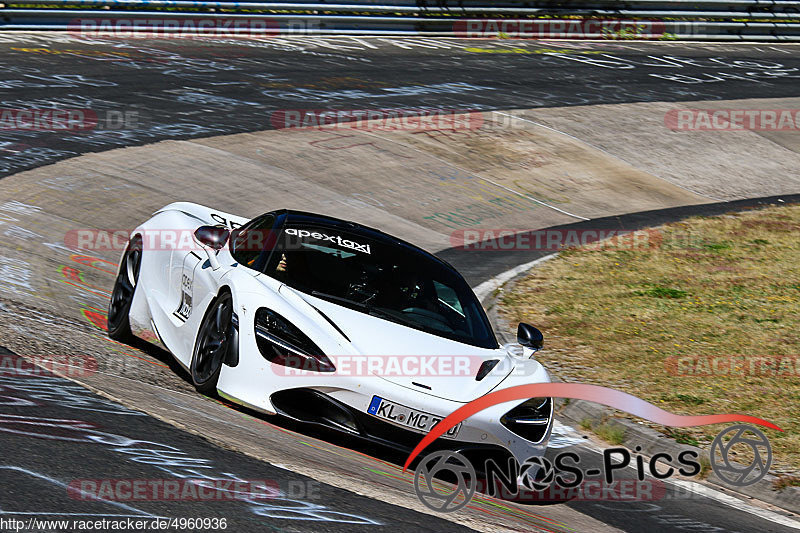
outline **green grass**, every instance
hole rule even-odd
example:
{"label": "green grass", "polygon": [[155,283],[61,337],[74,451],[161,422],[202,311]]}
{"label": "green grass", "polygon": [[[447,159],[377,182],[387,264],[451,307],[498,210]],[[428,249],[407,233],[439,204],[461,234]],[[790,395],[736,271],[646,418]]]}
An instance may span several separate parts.
{"label": "green grass", "polygon": [[699,447],[700,443],[697,439],[687,432],[673,429],[674,430],[667,430],[666,434],[680,444],[684,444]]}
{"label": "green grass", "polygon": [[614,445],[619,445],[624,442],[625,430],[621,425],[610,423],[604,423],[594,428],[594,431],[600,438]]}
{"label": "green grass", "polygon": [[647,296],[659,298],[667,298],[678,299],[686,297],[689,294],[684,290],[656,285],[655,285],[646,289],[637,291],[634,294],[641,296]]}

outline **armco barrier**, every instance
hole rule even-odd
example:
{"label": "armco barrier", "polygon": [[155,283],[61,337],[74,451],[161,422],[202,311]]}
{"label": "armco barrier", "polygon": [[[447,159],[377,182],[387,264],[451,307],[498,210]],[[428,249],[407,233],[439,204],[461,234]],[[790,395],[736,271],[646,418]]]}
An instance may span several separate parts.
{"label": "armco barrier", "polygon": [[486,0],[463,0],[445,1],[403,0],[377,3],[359,2],[327,3],[317,1],[271,2],[213,2],[182,0],[4,0],[0,0],[0,30],[74,30],[76,19],[103,21],[155,21],[155,25],[136,27],[131,31],[150,31],[157,25],[159,32],[184,31],[185,25],[173,23],[160,25],[157,21],[205,20],[210,21],[245,19],[252,21],[261,19],[263,23],[237,29],[231,33],[364,35],[373,34],[445,36],[466,37],[631,39],[749,41],[800,41],[800,0],[638,0],[623,3],[615,0],[490,2]]}

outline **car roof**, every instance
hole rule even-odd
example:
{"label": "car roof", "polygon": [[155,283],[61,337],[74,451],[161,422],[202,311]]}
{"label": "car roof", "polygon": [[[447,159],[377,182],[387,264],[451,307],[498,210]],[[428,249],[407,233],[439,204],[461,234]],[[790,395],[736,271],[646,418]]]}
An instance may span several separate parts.
{"label": "car roof", "polygon": [[420,254],[458,273],[452,265],[417,246],[380,230],[354,222],[345,220],[322,214],[286,209],[271,212],[277,216],[284,215],[286,218],[284,224],[304,224],[322,226],[337,229],[366,237],[376,242],[404,249],[409,252]]}

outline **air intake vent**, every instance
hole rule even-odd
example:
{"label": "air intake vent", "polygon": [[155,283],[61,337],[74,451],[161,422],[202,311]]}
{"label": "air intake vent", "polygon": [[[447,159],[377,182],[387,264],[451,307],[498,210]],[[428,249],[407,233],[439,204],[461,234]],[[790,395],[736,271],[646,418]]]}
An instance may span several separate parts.
{"label": "air intake vent", "polygon": [[480,381],[486,377],[495,367],[499,362],[501,360],[495,359],[491,360],[488,360],[483,363],[479,369],[476,377],[476,381]]}

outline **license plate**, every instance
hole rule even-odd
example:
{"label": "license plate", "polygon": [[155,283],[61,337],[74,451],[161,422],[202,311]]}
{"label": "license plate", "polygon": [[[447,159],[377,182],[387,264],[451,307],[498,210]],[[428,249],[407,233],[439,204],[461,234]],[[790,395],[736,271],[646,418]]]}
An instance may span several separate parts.
{"label": "license plate", "polygon": [[[367,411],[370,414],[398,425],[403,426],[418,432],[427,433],[444,418],[437,416],[414,409],[385,399],[374,395]],[[462,423],[459,424],[447,431],[442,437],[452,439],[456,437],[461,429]]]}

